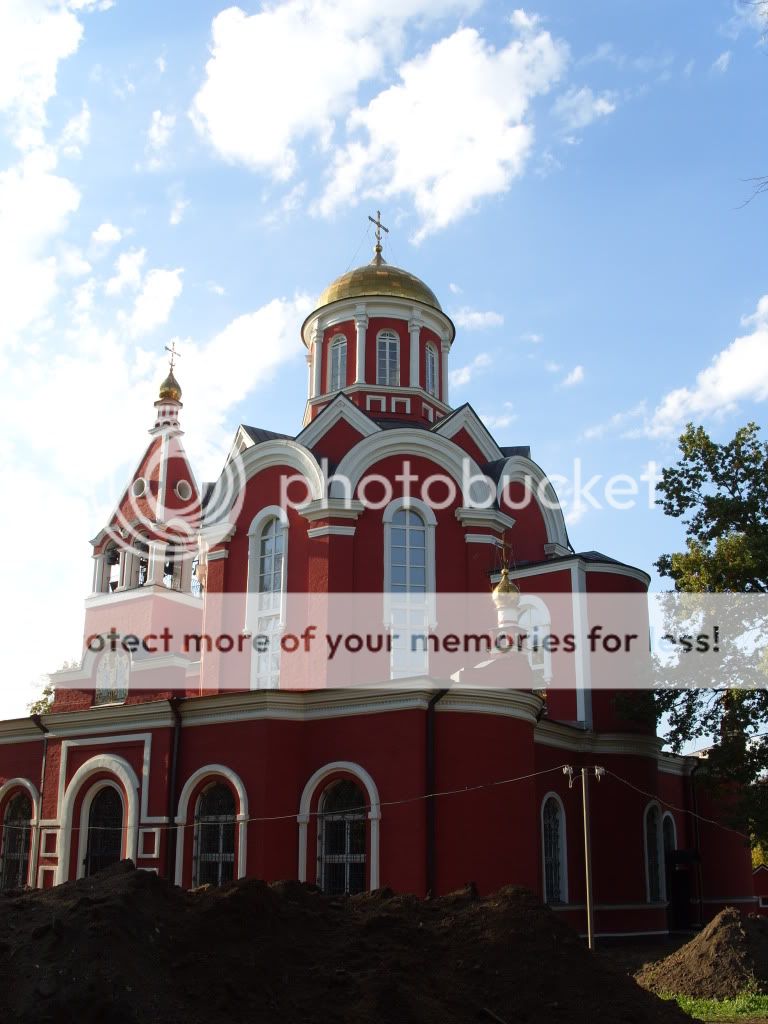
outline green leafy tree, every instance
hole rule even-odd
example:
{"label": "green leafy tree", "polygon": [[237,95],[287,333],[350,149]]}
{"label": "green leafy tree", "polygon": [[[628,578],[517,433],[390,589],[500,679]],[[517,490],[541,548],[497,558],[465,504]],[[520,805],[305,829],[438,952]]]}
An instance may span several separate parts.
{"label": "green leafy tree", "polygon": [[666,514],[682,520],[686,529],[686,550],[662,555],[656,564],[660,574],[674,581],[675,591],[665,605],[665,624],[672,634],[701,614],[712,614],[710,606],[690,595],[719,595],[717,610],[725,639],[716,661],[701,659],[699,665],[677,663],[659,668],[668,685],[655,692],[656,712],[668,724],[667,740],[676,752],[691,742],[708,740],[707,777],[712,785],[726,785],[739,796],[734,817],[759,840],[768,839],[768,787],[760,781],[768,769],[768,709],[765,601],[758,596],[768,593],[768,444],[760,439],[758,425],[749,422],[725,444],[715,443],[703,428],[689,424],[679,440],[680,458],[676,465],[663,470],[658,501]]}

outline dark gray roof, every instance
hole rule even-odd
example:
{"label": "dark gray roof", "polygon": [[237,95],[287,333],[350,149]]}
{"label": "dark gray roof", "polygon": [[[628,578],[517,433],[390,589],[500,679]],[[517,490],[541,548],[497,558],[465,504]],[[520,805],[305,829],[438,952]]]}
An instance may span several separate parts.
{"label": "dark gray roof", "polygon": [[521,445],[519,446],[500,446],[500,449],[506,457],[522,456],[526,458],[530,458],[531,448],[527,445]]}
{"label": "dark gray roof", "polygon": [[588,563],[609,564],[645,572],[645,570],[637,570],[637,568],[598,551],[589,551],[573,552],[565,555],[539,560],[534,560],[525,562],[521,561],[516,563],[516,568],[528,568],[541,565],[555,565],[577,558]]}
{"label": "dark gray roof", "polygon": [[271,431],[263,428],[249,426],[245,424],[241,424],[242,428],[256,445],[268,440],[279,439],[293,439],[293,435]]}

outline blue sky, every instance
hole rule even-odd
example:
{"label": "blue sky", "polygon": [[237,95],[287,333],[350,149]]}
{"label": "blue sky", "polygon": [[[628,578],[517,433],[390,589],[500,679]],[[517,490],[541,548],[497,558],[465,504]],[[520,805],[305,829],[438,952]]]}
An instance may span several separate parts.
{"label": "blue sky", "polygon": [[[0,9],[0,445],[8,498],[0,518],[9,549],[5,573],[17,589],[18,643],[0,713],[21,714],[38,675],[77,655],[83,597],[90,587],[89,538],[101,527],[146,439],[166,343],[178,338],[187,445],[201,478],[214,474],[239,421],[294,433],[302,416],[307,374],[297,328],[327,281],[370,257],[369,213],[380,207],[390,229],[385,256],[427,280],[459,327],[452,357],[452,403],[471,402],[502,444],[527,444],[546,471],[572,479],[578,457],[585,476],[640,475],[649,462],[669,463],[686,419],[702,422],[720,439],[751,417],[761,422],[768,390],[768,297],[764,251],[768,198],[740,207],[751,190],[745,179],[768,171],[762,110],[768,71],[761,27],[753,6],[726,0],[548,0],[526,7],[475,0],[394,0],[384,7],[365,0],[295,0],[271,5],[91,0],[11,0]],[[642,501],[632,510],[569,508],[570,535],[576,549],[598,548],[649,570],[657,555],[681,543],[682,529]]]}

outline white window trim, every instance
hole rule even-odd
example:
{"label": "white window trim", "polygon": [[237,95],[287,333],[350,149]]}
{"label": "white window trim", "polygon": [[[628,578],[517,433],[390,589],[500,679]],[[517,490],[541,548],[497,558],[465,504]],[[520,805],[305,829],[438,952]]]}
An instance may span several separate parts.
{"label": "white window trim", "polygon": [[[429,341],[425,347],[425,392],[436,399],[440,399],[440,366],[438,353],[436,347]],[[429,370],[429,365],[430,353],[434,359],[433,390],[429,386],[430,381]]]}
{"label": "white window trim", "polygon": [[[346,386],[346,377],[348,350],[348,341],[346,337],[342,332],[333,336],[328,344],[328,356],[326,393],[331,394],[336,394]],[[333,388],[333,358],[334,346],[344,347],[344,373],[342,382],[338,388]]]}
{"label": "white window trim", "polygon": [[[175,821],[177,828],[175,878],[176,885],[182,886],[184,859],[184,841],[190,800],[193,792],[202,779],[206,779],[212,783],[223,779],[229,782],[236,792],[238,834],[236,872],[235,877],[239,879],[245,877],[246,871],[247,846],[248,802],[246,789],[241,779],[232,769],[220,764],[209,764],[198,769],[187,779],[181,792]],[[194,834],[192,840],[194,844]]]}
{"label": "white window trim", "polygon": [[352,762],[338,761],[327,764],[316,771],[307,782],[302,793],[297,820],[299,828],[298,845],[298,880],[305,883],[307,879],[307,857],[308,827],[313,796],[325,779],[334,774],[345,773],[355,778],[364,788],[370,808],[368,819],[370,823],[370,845],[369,890],[373,891],[380,886],[379,869],[379,848],[381,811],[378,790],[372,776],[361,766]]}
{"label": "white window trim", "polygon": [[[537,612],[542,621],[534,623],[540,627],[540,640],[548,635],[551,628],[551,616],[547,605],[540,597],[530,594],[521,594],[518,609],[518,621],[521,614],[529,610]],[[533,650],[527,650],[527,656],[531,670],[535,672],[541,672],[545,683],[549,683],[552,678],[552,652],[545,646],[540,648],[543,658],[541,669],[534,667]]]}
{"label": "white window trim", "polygon": [[[375,376],[377,385],[385,387],[400,386],[401,378],[401,340],[399,334],[394,329],[386,328],[378,332],[376,338],[376,371]],[[389,337],[386,340],[390,342],[394,340],[396,344],[397,360],[397,381],[393,384],[388,381],[383,381],[379,380],[379,345],[380,341],[384,335],[394,335],[394,339]]]}
{"label": "white window trim", "polygon": [[391,501],[384,510],[382,518],[384,530],[384,623],[386,627],[390,624],[393,598],[391,591],[391,538],[392,522],[395,514],[402,509],[408,509],[419,513],[425,523],[426,541],[426,591],[428,624],[432,629],[437,625],[436,606],[435,532],[437,521],[434,511],[423,501],[412,496],[404,496]]}
{"label": "white window trim", "polygon": [[663,846],[664,825],[667,820],[670,820],[672,824],[674,840],[674,849],[678,849],[677,830],[677,825],[674,816],[669,810],[663,813],[661,820],[662,846],[663,849]]}
{"label": "white window trim", "polygon": [[289,522],[286,510],[276,505],[270,505],[259,511],[252,521],[249,528],[247,589],[245,619],[245,631],[251,633],[257,628],[259,615],[258,603],[259,587],[260,542],[263,529],[269,520],[276,519],[282,532],[283,555],[279,620],[280,632],[285,628],[288,551],[288,536]]}
{"label": "white window trim", "polygon": [[[663,834],[663,818],[660,804],[656,801],[651,801],[646,806],[643,817],[643,846],[645,873],[646,902],[651,905],[658,906],[666,903],[666,883],[664,867]],[[659,896],[658,900],[651,898],[650,877],[648,853],[648,819],[650,812],[654,809],[658,812],[659,824],[657,835],[657,851],[659,882]]]}
{"label": "white window trim", "polygon": [[20,777],[16,777],[8,780],[0,786],[0,804],[3,808],[3,815],[7,809],[6,797],[16,788],[26,792],[30,799],[32,808],[32,816],[30,820],[30,827],[31,831],[28,866],[27,883],[30,887],[34,887],[34,881],[38,859],[40,824],[40,797],[37,789],[33,783],[26,779]]}
{"label": "white window trim", "polygon": [[542,900],[547,903],[546,880],[546,864],[544,822],[544,809],[548,799],[554,799],[559,806],[561,827],[559,831],[560,845],[560,868],[562,899],[557,905],[561,906],[569,903],[568,882],[567,840],[566,831],[566,814],[564,804],[559,794],[554,791],[549,791],[541,801],[540,810],[540,825],[542,868]]}
{"label": "white window trim", "polygon": [[80,828],[78,846],[78,857],[76,875],[77,879],[85,877],[85,867],[84,862],[87,852],[89,833],[89,820],[91,807],[97,795],[105,789],[110,788],[116,790],[120,798],[122,808],[121,859],[129,856],[128,849],[129,836],[127,825],[127,810],[125,796],[120,786],[112,779],[103,779],[94,784],[88,791],[83,798],[80,815]]}

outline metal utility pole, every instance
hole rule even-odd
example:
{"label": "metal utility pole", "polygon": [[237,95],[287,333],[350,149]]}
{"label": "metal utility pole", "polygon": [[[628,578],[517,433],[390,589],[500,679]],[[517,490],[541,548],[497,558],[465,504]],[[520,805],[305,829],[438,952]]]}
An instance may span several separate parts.
{"label": "metal utility pole", "polygon": [[[582,766],[581,771],[583,811],[584,850],[585,860],[585,884],[588,946],[589,950],[594,950],[594,902],[592,880],[592,859],[590,825],[589,788],[589,774],[591,769]],[[599,781],[604,772],[603,768],[594,766],[595,778]]]}

